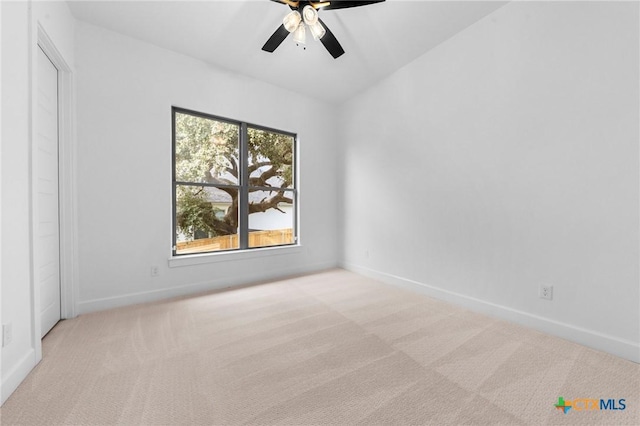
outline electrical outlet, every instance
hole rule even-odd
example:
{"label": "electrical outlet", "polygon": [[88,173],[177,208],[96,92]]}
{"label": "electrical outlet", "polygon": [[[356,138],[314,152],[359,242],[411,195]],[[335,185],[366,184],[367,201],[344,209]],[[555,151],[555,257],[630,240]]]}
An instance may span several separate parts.
{"label": "electrical outlet", "polygon": [[157,277],[159,274],[159,267],[154,265],[155,266],[151,266],[150,273],[152,277]]}
{"label": "electrical outlet", "polygon": [[11,343],[12,339],[12,325],[13,324],[9,323],[7,324],[3,324],[2,327],[2,347],[4,347]]}
{"label": "electrical outlet", "polygon": [[540,285],[539,290],[539,297],[543,299],[550,300],[552,300],[553,296],[553,286],[549,285]]}

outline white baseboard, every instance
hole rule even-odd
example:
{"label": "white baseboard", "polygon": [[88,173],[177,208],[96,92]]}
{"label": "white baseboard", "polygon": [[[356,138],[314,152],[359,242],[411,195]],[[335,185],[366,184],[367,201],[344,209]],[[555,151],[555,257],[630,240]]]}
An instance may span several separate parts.
{"label": "white baseboard", "polygon": [[268,280],[284,278],[289,276],[316,272],[338,267],[336,262],[325,262],[302,266],[295,266],[266,273],[259,271],[249,271],[245,274],[214,281],[206,281],[180,286],[144,292],[133,293],[79,302],[77,306],[77,314],[83,314],[136,304],[152,302],[165,299],[227,288]]}
{"label": "white baseboard", "polygon": [[36,364],[35,350],[32,347],[20,360],[14,368],[8,373],[6,378],[3,377],[0,392],[0,396],[1,400],[0,405],[2,405],[26,378]]}
{"label": "white baseboard", "polygon": [[474,311],[505,320],[577,343],[585,346],[621,357],[640,364],[640,344],[632,341],[621,339],[601,333],[539,316],[446,290],[423,283],[368,268],[347,262],[341,262],[340,266],[347,270],[375,279],[384,283],[405,288],[414,291],[467,308]]}

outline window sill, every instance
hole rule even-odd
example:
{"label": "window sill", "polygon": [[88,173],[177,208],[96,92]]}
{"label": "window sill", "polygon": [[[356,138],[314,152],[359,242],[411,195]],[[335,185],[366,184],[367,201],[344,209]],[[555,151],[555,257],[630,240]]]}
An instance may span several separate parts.
{"label": "window sill", "polygon": [[206,253],[189,255],[173,256],[168,259],[168,264],[169,268],[197,265],[221,262],[240,261],[248,259],[280,255],[285,255],[302,252],[302,245],[293,245],[274,247],[269,247],[245,250],[239,250],[216,253]]}

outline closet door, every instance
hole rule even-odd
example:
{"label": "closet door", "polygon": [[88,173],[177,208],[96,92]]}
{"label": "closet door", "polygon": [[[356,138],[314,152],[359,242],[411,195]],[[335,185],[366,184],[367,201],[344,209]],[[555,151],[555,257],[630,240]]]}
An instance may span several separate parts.
{"label": "closet door", "polygon": [[60,319],[60,250],[59,213],[59,162],[58,101],[58,70],[41,49],[38,49],[37,78],[37,97],[35,147],[33,154],[34,158],[34,175],[37,200],[35,207],[34,264],[35,279],[40,291],[41,337],[48,333]]}

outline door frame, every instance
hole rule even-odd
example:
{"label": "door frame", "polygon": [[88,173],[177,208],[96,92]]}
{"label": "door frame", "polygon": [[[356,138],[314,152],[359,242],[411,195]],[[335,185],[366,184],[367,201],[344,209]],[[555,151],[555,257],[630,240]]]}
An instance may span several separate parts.
{"label": "door frame", "polygon": [[31,45],[31,139],[30,143],[31,209],[30,261],[31,275],[32,332],[33,344],[36,355],[36,363],[42,359],[40,300],[40,291],[37,278],[38,272],[34,262],[35,239],[38,224],[36,219],[38,184],[34,162],[36,145],[35,134],[38,123],[34,109],[37,104],[37,87],[38,48],[42,50],[58,70],[58,129],[59,171],[58,182],[59,204],[59,219],[61,319],[68,319],[77,316],[77,258],[76,189],[75,184],[76,162],[76,150],[74,124],[74,108],[75,100],[73,86],[73,71],[40,22],[36,22],[32,40],[37,41]]}

